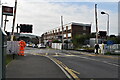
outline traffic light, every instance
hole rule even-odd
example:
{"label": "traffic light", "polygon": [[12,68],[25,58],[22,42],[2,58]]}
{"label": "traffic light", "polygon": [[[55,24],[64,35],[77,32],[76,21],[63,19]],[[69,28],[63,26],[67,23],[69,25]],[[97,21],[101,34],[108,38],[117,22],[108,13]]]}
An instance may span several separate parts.
{"label": "traffic light", "polygon": [[99,35],[102,37],[106,37],[107,32],[105,31],[99,31]]}
{"label": "traffic light", "polygon": [[32,33],[32,29],[33,25],[25,24],[20,24],[20,33]]}

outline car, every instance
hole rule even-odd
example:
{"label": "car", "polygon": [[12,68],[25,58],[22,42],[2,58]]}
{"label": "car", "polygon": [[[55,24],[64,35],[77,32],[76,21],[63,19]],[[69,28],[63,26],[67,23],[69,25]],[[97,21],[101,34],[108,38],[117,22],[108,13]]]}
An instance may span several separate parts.
{"label": "car", "polygon": [[46,46],[42,44],[38,44],[38,48],[46,48]]}
{"label": "car", "polygon": [[28,47],[32,47],[32,43],[31,42],[27,42],[29,43],[26,43],[27,48]]}
{"label": "car", "polygon": [[32,44],[26,44],[27,47],[32,47]]}
{"label": "car", "polygon": [[35,44],[32,44],[33,49],[34,48],[37,48],[39,46]]}

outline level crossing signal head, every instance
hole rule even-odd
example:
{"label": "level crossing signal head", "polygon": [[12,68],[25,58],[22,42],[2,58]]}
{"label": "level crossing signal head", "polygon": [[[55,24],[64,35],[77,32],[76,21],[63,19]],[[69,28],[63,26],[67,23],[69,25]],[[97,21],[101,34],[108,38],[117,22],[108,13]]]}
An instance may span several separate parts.
{"label": "level crossing signal head", "polygon": [[27,24],[20,24],[20,33],[32,33],[33,27],[32,29],[33,25]]}

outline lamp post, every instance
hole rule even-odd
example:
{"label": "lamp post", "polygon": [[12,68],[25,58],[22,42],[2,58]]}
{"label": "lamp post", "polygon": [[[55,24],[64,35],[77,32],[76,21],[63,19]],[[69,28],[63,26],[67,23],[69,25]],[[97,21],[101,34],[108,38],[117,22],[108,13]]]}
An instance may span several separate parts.
{"label": "lamp post", "polygon": [[101,14],[106,14],[108,16],[107,27],[107,36],[109,36],[109,14],[105,12],[101,12]]}

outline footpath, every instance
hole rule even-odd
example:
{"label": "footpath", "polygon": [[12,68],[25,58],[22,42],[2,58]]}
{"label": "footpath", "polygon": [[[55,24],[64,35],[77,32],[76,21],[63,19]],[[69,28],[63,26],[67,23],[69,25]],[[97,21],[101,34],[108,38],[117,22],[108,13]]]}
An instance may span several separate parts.
{"label": "footpath", "polygon": [[7,65],[6,70],[6,79],[9,80],[68,80],[67,76],[63,73],[63,72],[56,64],[46,57],[42,56],[40,56],[29,54],[26,53],[25,55],[27,56],[17,56],[17,58],[11,62],[11,63]]}

